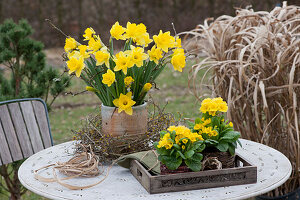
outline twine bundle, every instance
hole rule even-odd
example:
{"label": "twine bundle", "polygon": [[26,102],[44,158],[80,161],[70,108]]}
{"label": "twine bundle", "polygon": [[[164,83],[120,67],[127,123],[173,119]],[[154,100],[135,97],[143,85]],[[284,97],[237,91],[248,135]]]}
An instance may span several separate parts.
{"label": "twine bundle", "polygon": [[[59,162],[42,167],[34,171],[34,177],[38,180],[44,182],[56,182],[65,187],[72,190],[76,190],[89,188],[94,186],[104,181],[107,177],[111,168],[115,164],[110,165],[106,171],[106,175],[99,181],[93,184],[88,185],[84,186],[76,186],[65,183],[62,181],[72,179],[78,177],[94,177],[103,174],[105,170],[101,164],[101,170],[99,170],[99,160],[90,147],[89,151],[83,146],[81,147],[86,150],[81,153],[76,154],[76,155],[66,162]],[[52,167],[53,173],[53,178],[46,178],[38,174],[39,170],[50,168],[48,167]],[[58,178],[56,171],[57,170],[68,177]]]}

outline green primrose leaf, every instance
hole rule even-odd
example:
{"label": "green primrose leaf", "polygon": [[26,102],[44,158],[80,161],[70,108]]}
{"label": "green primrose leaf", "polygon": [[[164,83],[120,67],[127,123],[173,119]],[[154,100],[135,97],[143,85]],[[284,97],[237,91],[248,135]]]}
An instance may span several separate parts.
{"label": "green primrose leaf", "polygon": [[215,147],[222,152],[226,152],[227,151],[229,147],[228,143],[225,142],[221,142]]}
{"label": "green primrose leaf", "polygon": [[160,138],[161,138],[167,133],[169,132],[165,131],[160,131]]}
{"label": "green primrose leaf", "polygon": [[231,155],[234,155],[235,153],[235,147],[231,144],[229,144],[228,150]]}
{"label": "green primrose leaf", "polygon": [[196,118],[195,120],[195,124],[199,124],[201,121],[201,119],[200,118]]}
{"label": "green primrose leaf", "polygon": [[164,160],[163,158],[162,163],[164,163],[166,165],[168,169],[172,170],[176,170],[182,163],[182,158],[180,157],[177,158],[173,156],[167,156],[169,157],[164,157]]}
{"label": "green primrose leaf", "polygon": [[186,158],[185,163],[192,171],[200,171],[202,167],[201,161],[196,161],[191,159],[187,159]]}
{"label": "green primrose leaf", "polygon": [[186,159],[185,155],[180,151],[177,151],[182,158],[185,159]]}
{"label": "green primrose leaf", "polygon": [[184,155],[187,159],[192,157],[195,152],[192,150],[190,150],[186,152],[185,151]]}
{"label": "green primrose leaf", "polygon": [[177,144],[173,144],[173,148],[174,147],[179,150],[182,148]]}

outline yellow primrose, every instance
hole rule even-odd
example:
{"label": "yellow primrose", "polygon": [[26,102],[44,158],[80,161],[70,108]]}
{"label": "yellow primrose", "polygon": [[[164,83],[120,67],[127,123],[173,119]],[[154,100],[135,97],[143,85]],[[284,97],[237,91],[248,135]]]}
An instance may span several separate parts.
{"label": "yellow primrose", "polygon": [[175,45],[175,38],[171,36],[170,37],[170,33],[169,31],[164,33],[163,33],[161,29],[158,35],[154,35],[153,38],[155,43],[158,49],[159,48],[163,50],[163,51],[167,53],[169,48],[173,48]]}
{"label": "yellow primrose", "polygon": [[82,70],[83,69],[85,68],[84,59],[81,57],[77,59],[76,57],[71,57],[71,58],[68,62],[67,60],[67,65],[69,69],[69,74],[73,73],[74,71],[76,75],[78,77],[80,77]]}
{"label": "yellow primrose", "polygon": [[104,48],[101,48],[101,50],[94,53],[96,61],[97,61],[96,64],[97,66],[101,65],[105,63],[106,67],[110,68],[109,67],[109,63],[110,53],[108,52],[106,47],[102,47]]}
{"label": "yellow primrose", "polygon": [[124,35],[123,34],[126,30],[125,28],[120,25],[119,26],[119,22],[116,22],[112,27],[110,31],[111,36],[117,40],[121,39],[122,40],[126,39]]}
{"label": "yellow primrose", "polygon": [[90,40],[93,36],[94,35],[96,34],[94,30],[91,28],[87,28],[84,33],[86,33],[82,36],[85,38],[84,41],[86,40]]}
{"label": "yellow primrose", "polygon": [[231,122],[229,122],[229,126],[232,127],[233,127],[233,123]]}
{"label": "yellow primrose", "polygon": [[171,60],[171,64],[173,65],[174,69],[180,72],[182,72],[182,70],[185,66],[186,64],[185,55],[182,53],[174,53]]}
{"label": "yellow primrose", "polygon": [[183,139],[182,141],[185,145],[188,141],[188,139]]}
{"label": "yellow primrose", "polygon": [[185,149],[185,145],[182,145],[182,149],[184,150]]}
{"label": "yellow primrose", "polygon": [[106,84],[109,87],[114,83],[115,79],[115,74],[112,70],[108,69],[107,72],[108,73],[103,74],[102,77],[102,83]]}
{"label": "yellow primrose", "polygon": [[125,78],[124,81],[126,87],[129,87],[134,80],[131,76],[129,76]]}
{"label": "yellow primrose", "polygon": [[119,98],[114,100],[113,103],[117,108],[118,106],[118,113],[122,112],[123,111],[129,115],[132,115],[133,112],[132,107],[136,102],[131,99],[132,94],[133,93],[129,92],[125,95],[121,93]]}
{"label": "yellow primrose", "polygon": [[64,48],[65,52],[68,52],[74,49],[76,49],[77,45],[77,43],[75,39],[71,37],[68,37],[67,39],[66,37],[65,44]]}
{"label": "yellow primrose", "polygon": [[212,99],[208,98],[203,100],[201,104],[200,110],[202,113],[206,113],[207,111],[210,115],[214,116],[215,115],[217,111],[223,112],[227,112],[228,108],[227,103],[220,97]]}
{"label": "yellow primrose", "polygon": [[195,130],[199,130],[204,126],[201,124],[195,124],[194,129]]}
{"label": "yellow primrose", "polygon": [[143,61],[147,59],[148,59],[149,56],[148,55],[144,53],[144,49],[140,47],[137,47],[131,46],[131,53],[130,55],[132,63],[136,65],[137,67],[141,67],[143,65]]}
{"label": "yellow primrose", "polygon": [[101,40],[99,36],[96,36],[96,40],[94,37],[89,40],[88,45],[88,49],[93,51],[91,52],[93,53],[99,50],[102,46]]}
{"label": "yellow primrose", "polygon": [[114,71],[118,71],[122,70],[125,75],[127,74],[127,69],[132,67],[133,65],[133,64],[130,57],[127,56],[124,52],[120,51],[117,55],[116,53],[116,58],[114,58],[114,61],[116,65],[114,69]]}
{"label": "yellow primrose", "polygon": [[161,49],[157,48],[155,47],[157,46],[154,46],[150,49],[152,50],[148,50],[149,58],[150,56],[150,61],[154,61],[157,65],[159,62],[159,58],[160,60],[163,56],[162,53],[163,53]]}
{"label": "yellow primrose", "polygon": [[164,138],[161,138],[157,146],[159,148],[165,147],[167,149],[171,149],[173,145],[173,143],[170,136],[170,133],[166,133],[163,137]]}
{"label": "yellow primrose", "polygon": [[152,84],[150,83],[146,83],[143,88],[142,90],[146,92],[147,92],[152,88]]}

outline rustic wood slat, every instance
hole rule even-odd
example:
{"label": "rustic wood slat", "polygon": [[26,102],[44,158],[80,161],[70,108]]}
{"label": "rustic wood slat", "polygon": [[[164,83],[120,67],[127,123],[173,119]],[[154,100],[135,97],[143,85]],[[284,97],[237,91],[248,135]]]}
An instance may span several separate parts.
{"label": "rustic wood slat", "polygon": [[30,139],[27,132],[23,117],[21,112],[20,107],[18,103],[10,103],[12,104],[8,104],[9,110],[10,110],[11,116],[16,132],[19,139],[19,141],[24,157],[25,159],[33,154],[33,150],[30,141]]}
{"label": "rustic wood slat", "polygon": [[6,140],[5,136],[1,123],[0,124],[0,157],[1,155],[2,164],[5,164],[10,163],[14,160],[12,160],[10,151],[7,143]]}
{"label": "rustic wood slat", "polygon": [[25,102],[20,102],[21,109],[23,113],[24,118],[31,141],[32,146],[35,153],[43,149],[44,149],[39,130],[34,114],[32,105],[30,101],[23,101]]}
{"label": "rustic wood slat", "polygon": [[45,108],[42,102],[38,101],[32,101],[33,106],[36,117],[40,130],[41,135],[43,140],[44,146],[46,148],[52,146],[49,130],[48,121],[47,122],[46,112]]}
{"label": "rustic wood slat", "polygon": [[11,119],[7,105],[2,105],[4,106],[0,106],[0,117],[2,122],[3,130],[6,136],[8,144],[10,149],[11,155],[14,161],[16,161],[22,159],[23,157],[19,142]]}

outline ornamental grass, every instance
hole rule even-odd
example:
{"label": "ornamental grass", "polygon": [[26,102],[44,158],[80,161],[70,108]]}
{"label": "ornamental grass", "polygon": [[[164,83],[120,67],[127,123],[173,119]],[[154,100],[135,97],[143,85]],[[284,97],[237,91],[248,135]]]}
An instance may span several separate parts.
{"label": "ornamental grass", "polygon": [[[241,133],[243,138],[262,143],[279,150],[288,157],[292,164],[293,169],[291,177],[285,184],[271,192],[270,196],[281,195],[292,191],[300,186],[300,135],[299,131],[300,117],[299,101],[300,97],[300,6],[287,6],[285,2],[282,7],[275,7],[271,12],[263,11],[256,12],[251,9],[237,9],[235,17],[223,15],[210,23],[208,18],[203,25],[198,25],[193,31],[182,33],[190,37],[189,41],[195,43],[193,50],[204,52],[207,57],[192,67],[189,82],[190,89],[199,99],[205,96],[203,89],[210,88],[214,96],[220,96],[228,102],[229,109],[227,114],[229,119]],[[201,69],[206,69],[205,75],[199,81],[197,74]],[[208,85],[203,82],[207,75],[212,75]],[[200,81],[202,87],[196,87]]]}

